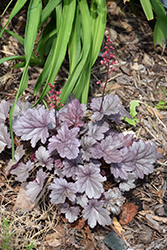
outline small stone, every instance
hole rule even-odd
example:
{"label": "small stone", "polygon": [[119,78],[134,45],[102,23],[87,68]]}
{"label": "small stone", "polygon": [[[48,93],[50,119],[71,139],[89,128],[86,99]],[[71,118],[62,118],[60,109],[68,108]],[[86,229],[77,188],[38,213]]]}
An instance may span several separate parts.
{"label": "small stone", "polygon": [[110,27],[109,31],[109,35],[112,41],[115,41],[117,38],[117,33],[114,28],[115,27]]}
{"label": "small stone", "polygon": [[151,243],[152,240],[153,232],[151,228],[146,226],[143,226],[143,229],[140,231],[138,239],[140,242],[140,243],[147,244]]}

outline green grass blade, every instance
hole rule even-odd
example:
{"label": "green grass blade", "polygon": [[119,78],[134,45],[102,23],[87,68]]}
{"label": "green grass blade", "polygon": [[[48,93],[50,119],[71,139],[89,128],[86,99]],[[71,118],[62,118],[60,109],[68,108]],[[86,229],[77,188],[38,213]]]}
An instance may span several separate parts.
{"label": "green grass blade", "polygon": [[142,7],[146,16],[148,20],[152,20],[154,18],[152,8],[152,4],[151,6],[150,0],[140,0]]}
{"label": "green grass blade", "polygon": [[27,1],[28,0],[17,0],[17,1],[13,9],[7,22],[1,31],[0,36],[1,37],[6,27],[10,21],[21,9],[25,4]]}
{"label": "green grass blade", "polygon": [[24,69],[23,73],[19,87],[18,91],[16,95],[14,103],[10,111],[9,116],[9,121],[10,131],[12,143],[12,159],[14,163],[14,139],[12,126],[13,120],[13,114],[17,100],[21,94],[22,94],[25,89],[24,87],[28,85],[28,63]]}
{"label": "green grass blade", "polygon": [[7,5],[1,16],[3,16],[12,2],[14,1],[12,0],[7,4]]}

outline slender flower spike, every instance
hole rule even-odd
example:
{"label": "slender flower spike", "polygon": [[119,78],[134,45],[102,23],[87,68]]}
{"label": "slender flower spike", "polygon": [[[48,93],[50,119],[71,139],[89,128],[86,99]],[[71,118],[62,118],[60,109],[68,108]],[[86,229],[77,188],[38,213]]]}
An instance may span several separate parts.
{"label": "slender flower spike", "polygon": [[58,91],[55,91],[55,85],[51,85],[49,82],[48,84],[50,88],[50,89],[49,93],[52,95],[48,98],[52,100],[52,103],[50,104],[52,108],[56,110],[57,109],[60,107],[64,106],[64,104],[61,104],[60,101],[59,95],[62,93]]}
{"label": "slender flower spike", "polygon": [[[116,69],[111,66],[118,63],[116,59],[115,61],[115,53],[113,52],[114,48],[111,44],[112,44],[112,41],[108,35],[106,45],[104,48],[105,48],[105,51],[102,56],[103,60],[101,60],[101,65],[104,65],[107,71],[106,76],[106,78],[103,90],[101,105],[99,111],[100,112],[102,108],[102,105],[104,100],[105,90],[107,85],[107,81],[111,72],[116,71]],[[98,84],[101,84],[102,87],[103,85],[100,80],[96,83]]]}

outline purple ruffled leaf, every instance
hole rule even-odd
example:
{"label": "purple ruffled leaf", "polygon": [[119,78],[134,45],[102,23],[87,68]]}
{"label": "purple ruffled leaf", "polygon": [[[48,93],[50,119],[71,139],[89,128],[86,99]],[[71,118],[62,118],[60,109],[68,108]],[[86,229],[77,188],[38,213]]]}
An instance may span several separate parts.
{"label": "purple ruffled leaf", "polygon": [[45,147],[41,146],[40,146],[36,152],[35,153],[35,154],[37,161],[36,165],[38,166],[42,166],[45,167],[45,165],[47,169],[50,170],[53,168],[53,159],[51,158],[50,157],[48,149],[47,151]]}
{"label": "purple ruffled leaf", "polygon": [[155,145],[152,141],[147,141],[145,142],[141,140],[138,141],[134,141],[132,145],[130,146],[129,147],[130,150],[136,154],[136,159],[134,165],[136,170],[132,171],[136,174],[136,178],[140,178],[143,179],[145,174],[147,175],[154,172],[154,167],[153,165],[157,160],[158,155],[156,146]]}
{"label": "purple ruffled leaf", "polygon": [[136,177],[135,173],[131,172],[133,173],[128,173],[128,179],[123,181],[119,184],[119,189],[124,192],[127,191],[131,190],[129,189],[134,189],[136,187],[135,183]]}
{"label": "purple ruffled leaf", "polygon": [[29,160],[26,164],[22,163],[22,162],[18,164],[18,166],[9,173],[13,174],[18,176],[16,177],[15,178],[16,181],[21,181],[19,182],[27,181],[25,180],[29,177],[29,173],[33,168],[34,167],[32,162],[30,161]]}
{"label": "purple ruffled leaf", "polygon": [[102,177],[100,173],[100,168],[95,165],[96,164],[90,163],[88,164],[83,165],[85,166],[79,166],[76,179],[77,179],[76,183],[77,191],[83,193],[81,192],[85,192],[88,197],[91,198],[100,198],[101,195],[104,190],[103,187],[102,182],[106,181],[106,177]]}
{"label": "purple ruffled leaf", "polygon": [[0,153],[6,148],[4,147],[11,148],[11,144],[10,133],[7,132],[7,128],[3,122],[1,125],[0,123]]}
{"label": "purple ruffled leaf", "polygon": [[6,122],[6,118],[8,118],[8,115],[10,107],[10,103],[8,101],[2,100],[0,104],[0,123],[5,123]]}
{"label": "purple ruffled leaf", "polygon": [[85,135],[81,137],[81,151],[82,159],[88,161],[89,161],[89,160],[91,157],[91,153],[92,147],[96,142],[96,140],[91,137],[87,136],[85,136]]}
{"label": "purple ruffled leaf", "polygon": [[70,182],[68,183],[65,179],[61,178],[56,178],[55,180],[54,178],[54,183],[51,183],[48,188],[52,190],[50,196],[52,205],[53,204],[57,204],[64,203],[67,196],[68,200],[75,201],[76,195],[75,196],[76,190],[76,188],[75,183]]}
{"label": "purple ruffled leaf", "polygon": [[71,223],[72,223],[77,220],[80,212],[80,210],[79,206],[75,206],[71,207],[73,206],[70,207],[68,203],[64,203],[66,204],[63,204],[61,209],[61,213],[65,213],[65,216],[67,220]]}
{"label": "purple ruffled leaf", "polygon": [[48,125],[50,121],[51,121],[49,112],[43,106],[38,109],[29,109],[25,111],[22,113],[23,115],[18,117],[13,127],[13,129],[16,134],[16,135],[21,137],[21,140],[26,140],[26,141],[30,140],[32,147],[35,147],[37,142],[38,142],[40,139],[42,143],[45,143],[49,135],[48,129]]}
{"label": "purple ruffled leaf", "polygon": [[92,121],[98,121],[102,120],[103,116],[106,115],[108,116],[119,113],[119,108],[118,106],[120,101],[119,97],[115,95],[111,95],[107,94],[104,98],[101,111],[99,112],[101,104],[102,98],[93,98],[90,107],[91,105],[91,109],[95,111],[93,115],[92,116]]}
{"label": "purple ruffled leaf", "polygon": [[83,207],[84,208],[87,204],[88,203],[88,199],[85,193],[83,194],[77,193],[76,198],[76,203]]}
{"label": "purple ruffled leaf", "polygon": [[108,210],[114,214],[119,215],[120,211],[121,213],[121,208],[124,202],[125,202],[125,198],[122,196],[120,191],[119,188],[115,187],[113,189],[109,189],[105,194],[105,196],[104,207]]}
{"label": "purple ruffled leaf", "polygon": [[79,127],[75,128],[69,130],[67,125],[66,123],[61,126],[62,127],[58,130],[58,134],[56,136],[52,136],[49,140],[49,143],[48,148],[50,153],[56,149],[62,158],[74,159],[78,156],[79,150],[80,142],[76,137],[79,131]]}
{"label": "purple ruffled leaf", "polygon": [[110,216],[110,212],[102,206],[104,205],[103,201],[100,201],[93,199],[89,201],[88,205],[86,205],[82,212],[85,220],[88,220],[88,223],[92,229],[93,228],[96,226],[97,222],[102,226],[109,225],[112,223]]}
{"label": "purple ruffled leaf", "polygon": [[136,154],[128,149],[129,148],[125,147],[124,148],[120,150],[121,155],[122,157],[122,161],[118,163],[111,163],[110,167],[110,171],[112,175],[113,174],[115,178],[119,178],[118,177],[122,179],[128,179],[128,173],[129,171],[133,171],[135,169],[134,164],[134,163],[136,159]]}
{"label": "purple ruffled leaf", "polygon": [[101,143],[97,143],[93,146],[91,150],[92,156],[95,159],[99,159],[103,157],[106,163],[110,164],[111,163],[115,163],[120,162],[122,161],[122,157],[120,151],[118,150],[122,145],[122,144],[119,140],[117,141],[111,136],[107,136],[106,138],[101,141]]}
{"label": "purple ruffled leaf", "polygon": [[26,195],[31,197],[30,198],[31,202],[33,203],[40,192],[42,190],[44,183],[45,180],[48,175],[49,174],[42,171],[44,170],[40,169],[39,170],[37,173],[36,180],[34,181],[29,182],[26,186],[27,192],[26,190]]}
{"label": "purple ruffled leaf", "polygon": [[63,166],[64,164],[63,171],[63,175],[67,177],[67,178],[72,177],[73,181],[74,180],[76,179],[76,175],[78,170],[78,165],[81,164],[81,160],[79,155],[76,159],[70,160],[67,159],[63,161]]}
{"label": "purple ruffled leaf", "polygon": [[31,107],[31,104],[28,102],[23,102],[19,100],[18,100],[15,106],[14,112],[13,115],[14,117],[22,114],[23,111],[25,111]]}
{"label": "purple ruffled leaf", "polygon": [[88,130],[87,135],[92,138],[96,140],[100,140],[104,138],[104,133],[108,131],[109,129],[109,124],[106,122],[98,121],[100,122],[92,122],[92,121],[88,123]]}
{"label": "purple ruffled leaf", "polygon": [[67,123],[68,127],[72,127],[72,126],[76,127],[80,127],[84,125],[84,123],[81,119],[83,115],[83,111],[80,104],[78,99],[74,99],[71,103],[68,103],[68,105],[64,107],[62,112],[60,114],[60,121]]}

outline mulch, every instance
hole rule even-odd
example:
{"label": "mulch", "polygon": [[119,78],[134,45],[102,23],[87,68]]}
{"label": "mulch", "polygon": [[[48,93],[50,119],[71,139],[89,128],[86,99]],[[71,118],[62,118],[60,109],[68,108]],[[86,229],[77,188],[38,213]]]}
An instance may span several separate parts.
{"label": "mulch", "polygon": [[[166,186],[167,162],[166,158],[167,140],[167,108],[159,109],[155,108],[161,100],[167,101],[167,48],[162,49],[158,44],[154,49],[153,42],[153,33],[155,20],[148,22],[145,17],[140,5],[136,5],[136,16],[132,11],[128,4],[124,5],[121,0],[108,2],[108,14],[105,35],[112,38],[118,63],[115,67],[116,71],[111,74],[108,81],[107,92],[111,94],[115,94],[119,96],[124,107],[129,111],[130,101],[135,99],[141,104],[137,108],[137,117],[139,121],[135,127],[125,123],[120,126],[120,131],[133,131],[136,137],[145,140],[151,140],[155,142],[158,150],[162,155],[155,166],[154,173],[137,182],[137,187],[133,190],[124,194],[127,204],[133,204],[137,209],[137,213],[133,217],[131,222],[120,225],[121,231],[116,223],[108,227],[97,226],[92,230],[81,220],[77,223],[70,224],[64,219],[60,219],[57,213],[57,207],[50,204],[43,198],[37,206],[30,211],[20,212],[16,210],[15,206],[20,188],[20,184],[16,184],[12,176],[5,177],[4,168],[11,157],[11,150],[6,150],[1,154],[0,163],[0,224],[2,225],[3,218],[8,218],[12,223],[9,230],[12,234],[10,244],[11,249],[25,249],[25,239],[29,242],[35,240],[36,249],[93,249],[99,249],[103,250],[112,249],[104,243],[103,239],[112,231],[119,236],[118,241],[122,241],[125,249],[134,250],[142,249],[153,250],[159,249],[163,250],[167,249],[167,195]],[[17,92],[23,69],[12,69],[16,62],[10,61],[0,65],[0,100],[8,100],[13,101]],[[100,79],[103,83],[105,76],[105,70],[100,64],[100,54],[92,70],[89,95],[89,100],[95,96],[101,96],[102,92],[102,88],[97,86],[96,82]],[[0,57],[19,54],[24,55],[23,47],[12,37],[4,33],[0,43]],[[28,101],[33,104],[37,98],[33,96],[33,90],[36,80],[42,70],[37,67],[29,67],[29,85],[21,97],[21,101]],[[23,35],[26,21],[26,6],[8,25],[9,29],[17,32],[18,34]],[[66,60],[60,70],[58,81],[56,84],[58,90],[61,90],[63,84],[66,80],[68,76],[68,63]],[[11,9],[9,9],[1,19],[2,27],[9,17]],[[46,95],[45,99],[48,104],[50,99]],[[5,6],[0,6],[1,11]],[[131,213],[128,209],[126,213]],[[0,245],[2,240],[0,237]]]}

